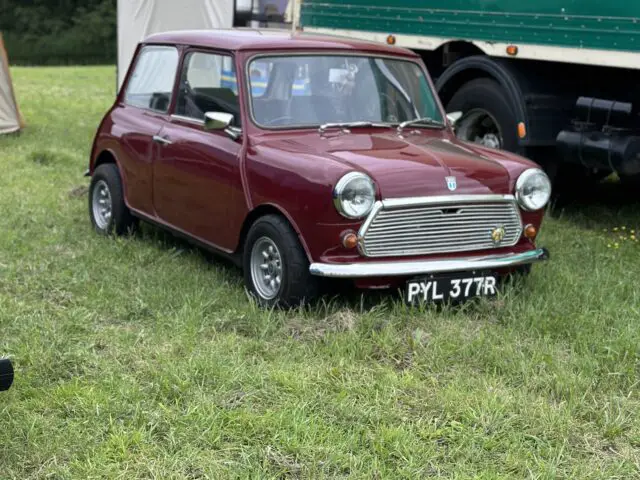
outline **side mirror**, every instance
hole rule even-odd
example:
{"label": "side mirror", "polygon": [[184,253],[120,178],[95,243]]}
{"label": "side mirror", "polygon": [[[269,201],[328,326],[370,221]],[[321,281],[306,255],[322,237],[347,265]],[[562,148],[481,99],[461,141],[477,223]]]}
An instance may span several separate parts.
{"label": "side mirror", "polygon": [[448,122],[451,124],[452,128],[463,115],[463,112],[457,111],[455,112],[447,113],[446,115]]}
{"label": "side mirror", "polygon": [[205,129],[210,130],[223,130],[229,127],[234,118],[232,114],[225,113],[221,112],[205,112]]}
{"label": "side mirror", "polygon": [[240,138],[242,133],[241,129],[230,125],[235,117],[231,114],[222,112],[205,112],[205,130],[223,130],[228,136],[234,140]]}

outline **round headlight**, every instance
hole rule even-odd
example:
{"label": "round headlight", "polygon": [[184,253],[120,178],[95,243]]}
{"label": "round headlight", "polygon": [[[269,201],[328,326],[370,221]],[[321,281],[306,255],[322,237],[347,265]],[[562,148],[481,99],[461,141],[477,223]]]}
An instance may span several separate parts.
{"label": "round headlight", "polygon": [[365,174],[358,172],[350,172],[342,177],[336,184],[333,194],[334,205],[340,214],[349,219],[357,219],[362,218],[369,214],[375,202],[375,188],[372,180]]}
{"label": "round headlight", "polygon": [[551,195],[551,182],[545,173],[540,169],[533,168],[525,171],[520,175],[516,183],[515,192],[517,201],[524,210],[531,211],[535,211],[545,207],[549,200]]}

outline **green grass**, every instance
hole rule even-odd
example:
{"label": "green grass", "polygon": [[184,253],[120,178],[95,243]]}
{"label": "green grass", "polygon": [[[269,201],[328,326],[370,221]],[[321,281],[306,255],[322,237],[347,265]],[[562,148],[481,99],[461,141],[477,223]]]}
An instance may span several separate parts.
{"label": "green grass", "polygon": [[[0,138],[0,355],[10,355],[17,366],[16,382],[9,392],[0,393],[0,478],[427,478],[640,478],[640,331],[639,244],[631,240],[631,229],[640,228],[638,204],[603,205],[592,200],[559,210],[546,220],[540,242],[551,249],[553,259],[495,301],[466,304],[457,308],[408,310],[391,294],[327,300],[309,311],[263,312],[246,299],[239,271],[149,226],[130,239],[104,239],[93,233],[88,220],[85,170],[93,134],[114,93],[114,68],[13,68],[15,86],[28,126],[21,136]],[[611,228],[626,226],[614,236]]]}

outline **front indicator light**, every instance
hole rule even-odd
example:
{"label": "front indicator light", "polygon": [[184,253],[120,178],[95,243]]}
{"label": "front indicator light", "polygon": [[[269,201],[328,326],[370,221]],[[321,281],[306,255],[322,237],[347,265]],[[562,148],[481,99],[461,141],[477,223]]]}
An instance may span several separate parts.
{"label": "front indicator light", "polygon": [[342,237],[342,244],[345,248],[350,249],[356,248],[358,243],[358,239],[357,235],[353,232],[346,232]]}
{"label": "front indicator light", "polygon": [[530,240],[534,240],[536,237],[538,232],[537,231],[536,227],[530,224],[528,224],[524,229],[524,236]]}

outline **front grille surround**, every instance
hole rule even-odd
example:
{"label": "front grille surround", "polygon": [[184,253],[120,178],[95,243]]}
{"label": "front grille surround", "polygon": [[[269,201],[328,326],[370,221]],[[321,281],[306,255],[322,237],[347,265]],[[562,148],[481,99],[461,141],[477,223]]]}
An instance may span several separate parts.
{"label": "front grille surround", "polygon": [[[362,255],[368,257],[395,257],[453,253],[509,247],[517,244],[521,237],[523,229],[521,214],[517,201],[513,195],[450,195],[427,197],[390,199],[378,201],[359,230],[359,250]],[[497,227],[505,227],[505,236],[502,242],[494,243],[490,233]]]}

